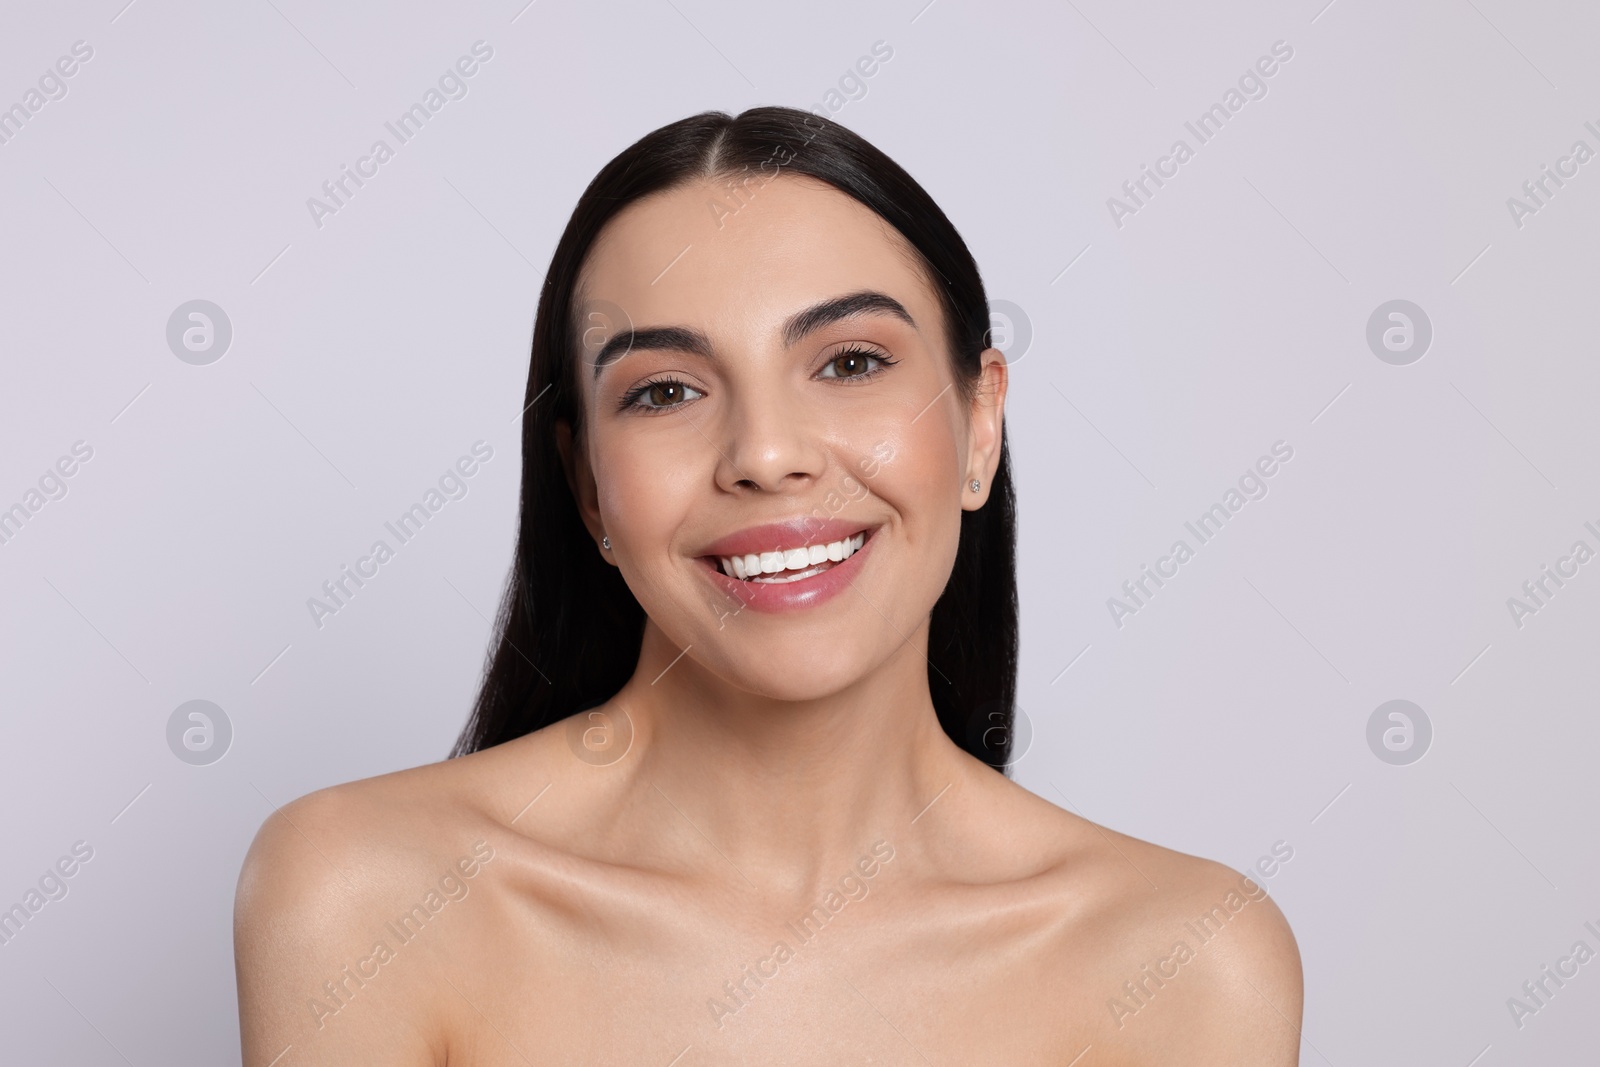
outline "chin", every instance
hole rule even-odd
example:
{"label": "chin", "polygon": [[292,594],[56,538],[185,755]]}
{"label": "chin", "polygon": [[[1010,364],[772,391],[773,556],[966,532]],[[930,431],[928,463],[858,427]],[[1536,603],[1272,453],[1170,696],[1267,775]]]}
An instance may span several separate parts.
{"label": "chin", "polygon": [[792,702],[819,700],[832,696],[872,675],[879,665],[865,659],[842,661],[836,659],[825,667],[777,650],[759,652],[752,649],[719,649],[715,661],[704,663],[705,669],[716,674],[727,684],[768,699]]}

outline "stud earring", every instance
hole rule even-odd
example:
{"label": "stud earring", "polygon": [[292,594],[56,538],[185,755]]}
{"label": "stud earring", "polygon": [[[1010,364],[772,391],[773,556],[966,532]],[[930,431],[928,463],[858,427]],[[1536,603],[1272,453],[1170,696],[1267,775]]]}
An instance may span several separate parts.
{"label": "stud earring", "polygon": [[981,490],[981,482],[975,478],[970,481],[969,485],[972,491],[976,493]]}
{"label": "stud earring", "polygon": [[602,549],[609,551],[611,547],[609,536],[603,536],[602,541]]}

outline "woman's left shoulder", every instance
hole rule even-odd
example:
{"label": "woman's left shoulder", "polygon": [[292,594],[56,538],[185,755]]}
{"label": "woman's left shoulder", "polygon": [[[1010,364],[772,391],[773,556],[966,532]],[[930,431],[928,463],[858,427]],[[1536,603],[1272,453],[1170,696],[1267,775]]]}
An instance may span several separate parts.
{"label": "woman's left shoulder", "polygon": [[1168,889],[1159,896],[1158,914],[1165,924],[1175,923],[1193,937],[1195,952],[1205,951],[1215,962],[1208,972],[1222,994],[1243,996],[1253,990],[1262,999],[1281,1004],[1284,1014],[1299,1019],[1301,983],[1301,963],[1297,942],[1284,914],[1261,880],[1219,862],[1141,842],[1147,852],[1161,852],[1163,861],[1158,864]]}
{"label": "woman's left shoulder", "polygon": [[[1156,914],[1161,927],[1177,931],[1166,953],[1168,971],[1193,973],[1190,995],[1175,1003],[1171,1024],[1197,1054],[1206,1051],[1227,1062],[1298,1064],[1303,1001],[1303,972],[1298,945],[1284,913],[1259,880],[1216,861],[1163,849],[1171,858],[1162,866],[1168,891],[1159,894]],[[1205,1055],[1191,1062],[1208,1062]]]}
{"label": "woman's left shoulder", "polygon": [[1304,979],[1297,942],[1284,914],[1260,880],[1219,862],[1156,845],[1068,814],[1063,884],[1073,884],[1089,901],[1116,980],[1109,989],[1103,1022],[1119,1034],[1136,1027],[1165,1051],[1165,1039],[1180,1040],[1188,1062],[1297,1063]]}

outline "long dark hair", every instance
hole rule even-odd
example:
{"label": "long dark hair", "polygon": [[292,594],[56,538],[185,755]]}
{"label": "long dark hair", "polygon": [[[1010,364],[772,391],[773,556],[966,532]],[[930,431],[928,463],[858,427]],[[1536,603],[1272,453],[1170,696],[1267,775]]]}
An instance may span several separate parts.
{"label": "long dark hair", "polygon": [[[495,625],[496,636],[473,712],[451,753],[452,758],[507,741],[604,702],[621,689],[637,667],[645,615],[616,568],[603,562],[579,516],[558,451],[555,426],[564,419],[579,440],[582,410],[575,370],[579,345],[574,296],[583,261],[603,226],[625,206],[648,195],[708,177],[744,183],[786,172],[819,179],[858,201],[890,223],[917,251],[940,299],[958,392],[971,401],[992,324],[979,271],[965,243],[940,208],[907,172],[860,136],[827,118],[787,107],[759,107],[734,117],[713,110],[676,121],[644,136],[605,165],[584,191],[556,247],[537,307],[523,421],[520,521],[513,565]],[[1008,452],[1002,435],[999,463],[984,507],[962,512],[958,552],[948,583],[932,610],[928,654],[931,697],[943,729],[961,748],[1003,773],[1009,767],[1017,665],[1018,621],[1015,575],[1015,513]]]}

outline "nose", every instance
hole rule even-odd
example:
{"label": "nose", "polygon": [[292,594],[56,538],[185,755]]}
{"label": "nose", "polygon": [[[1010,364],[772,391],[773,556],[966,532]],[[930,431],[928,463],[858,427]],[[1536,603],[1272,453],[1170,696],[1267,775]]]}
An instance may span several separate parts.
{"label": "nose", "polygon": [[720,455],[716,474],[718,486],[729,492],[782,492],[811,487],[821,478],[826,468],[825,428],[800,399],[774,387],[757,395],[741,394],[728,406],[717,444]]}

